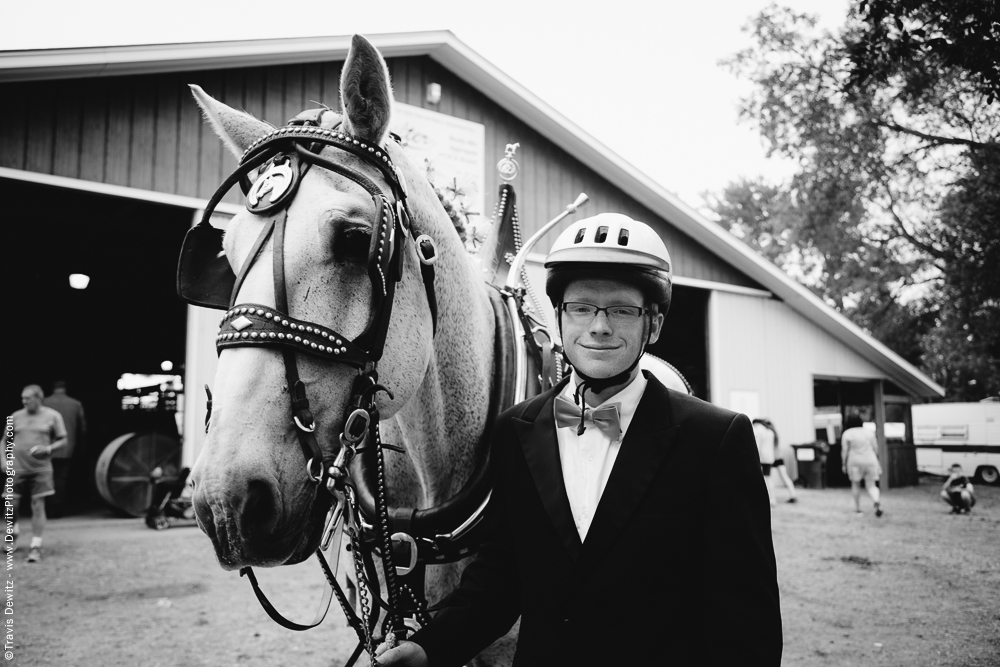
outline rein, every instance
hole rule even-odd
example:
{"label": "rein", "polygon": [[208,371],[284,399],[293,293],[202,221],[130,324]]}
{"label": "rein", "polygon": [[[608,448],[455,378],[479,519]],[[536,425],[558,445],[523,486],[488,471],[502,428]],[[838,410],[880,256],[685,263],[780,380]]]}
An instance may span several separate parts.
{"label": "rein", "polygon": [[[392,391],[378,383],[377,363],[382,357],[397,283],[403,278],[403,252],[411,238],[420,263],[422,278],[435,333],[437,326],[437,306],[434,288],[435,242],[427,235],[416,235],[409,223],[406,182],[382,146],[371,145],[337,129],[336,114],[324,108],[302,112],[286,125],[258,139],[245,151],[238,166],[213,195],[199,224],[186,234],[178,267],[177,286],[181,299],[196,305],[226,310],[216,340],[217,351],[239,347],[268,347],[281,352],[291,402],[290,411],[311,483],[330,507],[317,558],[349,622],[358,634],[360,647],[373,652],[374,617],[362,584],[366,584],[376,603],[387,610],[388,640],[410,631],[403,616],[416,616],[426,621],[428,610],[422,585],[425,564],[453,562],[476,551],[476,530],[491,492],[484,455],[471,479],[456,496],[429,510],[387,506],[383,449],[403,450],[381,442],[376,393]],[[289,314],[284,262],[284,243],[288,210],[304,175],[314,166],[337,173],[366,190],[376,207],[366,272],[372,285],[371,316],[363,332],[352,340],[332,327],[293,317]],[[297,357],[302,353],[358,369],[337,447],[323,446],[315,436],[316,427],[304,384],[298,376]],[[211,226],[210,219],[217,204],[236,183],[244,190],[248,212],[268,218],[238,275],[234,274],[222,250],[222,231]],[[500,294],[490,291],[497,325],[495,352],[497,368],[485,433],[489,432],[496,415],[513,403],[511,361],[514,354],[510,319]],[[361,595],[362,619],[352,610],[322,553],[341,529],[349,535]],[[273,240],[273,279],[275,306],[237,302],[239,289],[269,240]],[[330,602],[330,590],[313,622],[303,625],[286,620],[265,598],[250,567],[242,568],[267,614],[286,628],[303,631],[323,621]],[[376,167],[387,188],[380,187],[366,175],[320,155],[325,146],[343,150]],[[372,553],[381,557],[389,601],[380,599]],[[394,567],[396,557],[409,561],[405,567]],[[410,599],[405,607],[401,599],[402,592]],[[212,414],[210,402],[206,431]]]}

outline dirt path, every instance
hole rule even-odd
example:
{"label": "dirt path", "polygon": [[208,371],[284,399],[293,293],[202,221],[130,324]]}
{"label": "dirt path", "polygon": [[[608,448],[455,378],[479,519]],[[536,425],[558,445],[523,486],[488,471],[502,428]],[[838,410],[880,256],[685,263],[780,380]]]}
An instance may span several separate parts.
{"label": "dirt path", "polygon": [[[979,502],[972,516],[949,516],[945,505],[937,498],[938,484],[929,479],[918,487],[894,490],[885,496],[886,516],[854,516],[848,490],[801,491],[798,505],[782,505],[774,512],[774,538],[778,559],[785,637],[784,665],[800,667],[882,665],[981,667],[1000,664],[1000,488],[978,488]],[[306,667],[339,665],[354,647],[354,637],[334,605],[326,624],[305,633],[287,632],[268,619],[258,605],[247,582],[217,566],[208,540],[194,527],[175,527],[161,533],[147,529],[141,520],[83,517],[50,521],[42,563],[27,565],[23,547],[15,556],[13,569],[8,571],[13,583],[15,658],[10,664],[26,667],[115,666],[210,667],[295,665]],[[319,568],[306,565],[265,571],[259,575],[278,607],[304,622],[313,614],[320,592]]]}
{"label": "dirt path", "polygon": [[800,504],[780,506],[774,515],[773,532],[778,564],[785,642],[783,664],[806,667],[834,665],[948,665],[968,667],[1000,665],[1000,488],[977,485],[978,503],[972,515],[954,516],[937,496],[941,483],[925,478],[920,486],[891,490],[884,498],[885,516],[876,520],[864,493],[861,498],[866,515],[855,517],[849,490],[805,491]]}

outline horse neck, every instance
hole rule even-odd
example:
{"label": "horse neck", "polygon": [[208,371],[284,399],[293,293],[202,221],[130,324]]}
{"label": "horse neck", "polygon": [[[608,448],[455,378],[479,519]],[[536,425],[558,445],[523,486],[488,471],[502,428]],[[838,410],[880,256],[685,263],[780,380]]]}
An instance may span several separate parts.
{"label": "horse neck", "polygon": [[438,311],[433,353],[419,390],[396,415],[397,435],[406,447],[408,466],[397,466],[396,474],[413,477],[413,501],[425,507],[435,505],[457,492],[474,471],[476,463],[481,460],[486,442],[484,433],[492,389],[495,321],[486,286],[433,191],[424,183],[415,194],[427,215],[414,217],[415,232],[431,235],[438,245],[438,260],[435,264],[435,289]]}

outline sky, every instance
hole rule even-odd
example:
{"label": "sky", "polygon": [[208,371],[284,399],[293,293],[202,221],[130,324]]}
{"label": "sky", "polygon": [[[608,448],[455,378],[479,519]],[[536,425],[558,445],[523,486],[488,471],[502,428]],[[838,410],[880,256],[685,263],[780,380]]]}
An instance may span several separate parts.
{"label": "sky", "polygon": [[[749,37],[740,30],[750,18],[771,3],[767,0],[619,0],[599,3],[535,0],[478,3],[467,0],[386,0],[353,4],[299,0],[287,3],[276,0],[177,0],[155,4],[133,0],[47,0],[41,13],[36,3],[1,0],[0,50],[13,50],[382,33],[445,29],[574,123],[690,205],[704,211],[702,192],[718,192],[738,178],[761,176],[775,182],[793,174],[794,164],[765,156],[765,147],[754,127],[738,121],[737,105],[750,88],[718,63],[750,44]],[[820,27],[836,32],[845,20],[849,0],[783,0],[782,4],[818,17]]]}

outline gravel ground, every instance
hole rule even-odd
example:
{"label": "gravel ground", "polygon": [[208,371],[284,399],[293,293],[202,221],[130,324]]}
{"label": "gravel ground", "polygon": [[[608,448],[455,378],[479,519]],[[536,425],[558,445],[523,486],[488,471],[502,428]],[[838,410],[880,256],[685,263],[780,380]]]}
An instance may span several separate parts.
{"label": "gravel ground", "polygon": [[[773,532],[778,561],[785,638],[784,665],[806,667],[863,665],[952,666],[977,667],[1000,664],[1000,488],[977,485],[979,502],[971,516],[952,516],[937,496],[940,482],[927,478],[917,487],[890,490],[884,497],[885,517],[855,516],[848,489],[799,490],[800,503],[780,505],[773,513]],[[304,633],[289,632],[270,621],[259,607],[247,582],[217,566],[209,541],[197,528],[177,525],[164,532],[151,531],[139,520],[94,515],[49,521],[42,563],[25,564],[26,539],[8,570],[8,594],[12,594],[14,658],[4,662],[25,667],[118,666],[339,666],[354,647],[355,639],[334,603],[329,619],[318,628]],[[312,615],[321,594],[321,575],[314,562],[257,573],[279,609],[303,623]]]}

